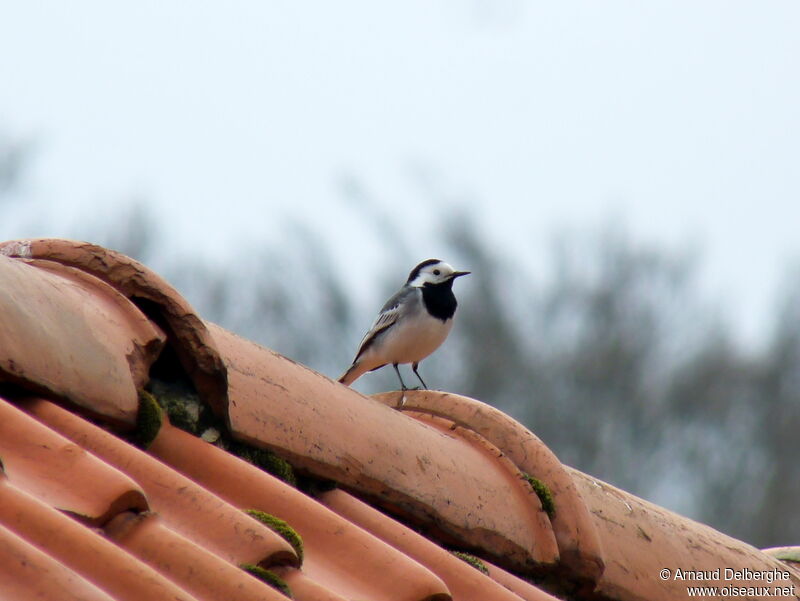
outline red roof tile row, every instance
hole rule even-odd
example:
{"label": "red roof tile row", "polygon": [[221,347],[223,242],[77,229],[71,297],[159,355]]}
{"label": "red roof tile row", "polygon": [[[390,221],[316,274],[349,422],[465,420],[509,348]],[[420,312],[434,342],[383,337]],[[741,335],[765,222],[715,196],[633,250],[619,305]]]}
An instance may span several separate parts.
{"label": "red roof tile row", "polygon": [[[661,600],[686,597],[686,582],[658,578],[662,568],[778,570],[800,592],[798,567],[568,468],[533,434],[496,409],[472,399],[430,391],[407,392],[400,408],[400,392],[367,398],[304,367],[200,319],[182,297],[156,274],[129,258],[94,245],[61,240],[31,240],[0,244],[0,564],[0,599],[281,599],[288,590],[299,600],[553,600],[555,594],[575,599]],[[189,378],[199,398],[183,401],[175,423],[203,422],[193,434],[175,426],[151,404],[146,389],[157,392],[149,372],[169,350],[180,362],[168,367],[176,381]],[[228,451],[265,449],[291,462],[306,493]],[[449,551],[467,551],[471,565]]]}

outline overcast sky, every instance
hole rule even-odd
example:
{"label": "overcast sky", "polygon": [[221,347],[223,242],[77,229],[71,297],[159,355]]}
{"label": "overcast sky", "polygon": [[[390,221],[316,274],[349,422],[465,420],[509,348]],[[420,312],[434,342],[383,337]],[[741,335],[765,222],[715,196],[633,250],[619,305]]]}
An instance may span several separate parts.
{"label": "overcast sky", "polygon": [[20,235],[70,235],[78,221],[109,217],[133,197],[151,201],[176,244],[210,255],[229,256],[243,243],[272,236],[283,213],[309,220],[336,249],[339,261],[379,261],[386,251],[341,194],[342,178],[355,177],[381,206],[416,234],[420,259],[441,254],[433,232],[442,212],[429,210],[431,193],[469,203],[485,223],[487,235],[522,256],[535,270],[546,239],[557,229],[589,227],[622,217],[638,239],[679,247],[692,244],[702,250],[704,289],[727,301],[731,315],[745,334],[763,325],[786,265],[800,255],[800,1],[540,2],[505,0],[370,2],[0,2],[0,133],[36,141],[37,152],[25,198],[51,217],[46,231],[20,231]]}

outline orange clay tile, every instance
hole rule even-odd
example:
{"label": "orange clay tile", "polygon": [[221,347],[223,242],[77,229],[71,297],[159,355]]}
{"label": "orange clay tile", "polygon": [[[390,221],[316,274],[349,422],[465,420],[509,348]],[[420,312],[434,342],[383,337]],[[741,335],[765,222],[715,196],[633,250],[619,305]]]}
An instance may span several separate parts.
{"label": "orange clay tile", "polygon": [[111,597],[57,561],[0,524],[0,598],[4,601],[56,601],[114,601]]}
{"label": "orange clay tile", "polygon": [[[227,402],[227,389],[224,366],[211,340],[205,325],[185,299],[161,277],[140,263],[120,253],[90,243],[59,239],[30,239],[0,243],[0,255],[32,259],[42,259],[77,268],[106,282],[132,300],[166,330],[172,344],[184,368],[192,379],[202,399],[210,405],[218,415],[224,415]],[[54,337],[49,342],[64,340]]]}
{"label": "orange clay tile", "polygon": [[207,325],[228,367],[230,424],[233,434],[254,445],[276,450],[294,465],[320,476],[337,481],[426,522],[432,522],[467,546],[481,546],[490,541],[492,549],[501,549],[509,563],[526,568],[536,564],[530,533],[526,530],[532,505],[520,493],[519,483],[510,481],[508,473],[494,458],[459,439],[422,424],[275,353],[236,336],[213,324]]}
{"label": "orange clay tile", "polygon": [[98,279],[74,269],[54,264],[45,270],[45,264],[0,256],[0,380],[8,380],[35,389],[48,391],[117,421],[134,423],[138,406],[138,390],[146,381],[149,368],[163,345],[164,336],[133,304],[111,287]]}
{"label": "orange clay tile", "polygon": [[[518,521],[518,527],[529,537],[525,544],[532,550],[532,555],[537,564],[546,565],[555,563],[558,559],[558,550],[554,535],[547,515],[542,508],[540,500],[516,466],[498,449],[483,437],[468,429],[463,428],[449,420],[426,414],[417,414],[409,413],[411,417],[436,429],[448,436],[461,439],[471,448],[492,458],[497,465],[498,472],[507,476],[510,492],[500,506],[478,506],[474,509],[484,513],[497,512],[506,513],[517,511],[515,517]],[[495,540],[488,538],[479,545],[484,551],[505,560],[510,549],[494,546]],[[511,501],[514,497],[518,500],[517,504]]]}
{"label": "orange clay tile", "polygon": [[158,514],[150,513],[139,514],[123,513],[111,520],[105,529],[107,535],[120,546],[157,570],[201,601],[286,601],[286,596],[251,576],[239,567],[230,563],[168,528]]}
{"label": "orange clay tile", "polygon": [[[77,443],[98,457],[128,474],[141,486],[147,495],[151,509],[162,515],[171,528],[233,563],[261,564],[266,567],[275,563],[298,563],[292,548],[286,541],[264,525],[154,458],[114,436],[50,402],[43,400],[28,400],[21,403],[25,410],[51,428]],[[209,466],[204,464],[200,467],[206,470]]]}
{"label": "orange clay tile", "polygon": [[[537,437],[513,419],[495,408],[476,400],[453,394],[434,391],[421,390],[417,391],[406,391],[402,412],[417,412],[444,417],[483,436],[498,448],[521,470],[545,483],[553,495],[556,512],[551,520],[562,563],[578,578],[595,582],[603,571],[603,551],[592,520],[570,476],[551,450]],[[387,392],[370,397],[392,407],[396,407],[401,397],[399,392]]]}
{"label": "orange clay tile", "polygon": [[493,564],[487,560],[482,560],[489,572],[489,577],[503,587],[526,601],[556,601],[558,597],[554,597],[541,589]]}
{"label": "orange clay tile", "polygon": [[529,585],[539,596],[516,595],[509,591],[505,582],[496,582],[454,555],[414,531],[385,515],[344,491],[337,489],[321,494],[320,501],[347,520],[358,525],[405,554],[429,568],[445,582],[455,599],[459,601],[480,601],[488,599],[499,601],[519,601],[519,597],[531,601],[555,601],[550,595]]}
{"label": "orange clay tile", "polygon": [[284,580],[292,591],[293,596],[296,601],[347,601],[347,599],[337,594],[308,577],[302,570],[286,567],[277,567],[272,571]]}
{"label": "orange clay tile", "polygon": [[0,454],[6,475],[13,484],[52,506],[80,517],[83,521],[100,526],[117,513],[129,509],[143,510],[147,508],[145,497],[137,484],[124,474],[103,462],[76,444],[46,427],[7,401],[0,399]]}
{"label": "orange clay tile", "polygon": [[192,597],[148,566],[140,562],[93,530],[86,527],[10,484],[7,478],[0,476],[0,524],[6,527],[47,553],[51,557],[114,597],[115,601],[194,601]]}
{"label": "orange clay tile", "polygon": [[[599,593],[621,601],[645,600],[650,601],[670,601],[687,598],[687,586],[744,586],[762,584],[738,580],[725,580],[722,572],[726,568],[734,570],[788,570],[785,564],[745,543],[727,536],[709,527],[670,512],[575,470],[568,468],[593,517],[606,554],[606,569],[596,589]],[[698,581],[675,579],[674,575],[677,569],[712,571],[720,568],[720,579]],[[790,580],[779,583],[795,587],[795,591],[800,591],[800,574],[790,570]],[[671,570],[665,580],[661,575],[661,570]]]}
{"label": "orange clay tile", "polygon": [[157,457],[240,508],[261,510],[286,521],[300,534],[304,543],[304,573],[318,583],[346,598],[376,601],[412,601],[449,599],[447,589],[442,581],[420,564],[340,517],[316,501],[270,475],[222,450],[172,426],[165,424],[148,450]]}

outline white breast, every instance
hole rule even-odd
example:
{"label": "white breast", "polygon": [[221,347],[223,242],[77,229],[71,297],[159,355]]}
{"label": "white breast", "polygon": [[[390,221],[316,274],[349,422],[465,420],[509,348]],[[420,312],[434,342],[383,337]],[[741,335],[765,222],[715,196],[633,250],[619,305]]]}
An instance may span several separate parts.
{"label": "white breast", "polygon": [[434,352],[446,339],[452,327],[453,320],[449,319],[444,322],[429,315],[425,312],[421,312],[413,317],[398,324],[389,331],[376,350],[383,360],[389,363],[397,363],[401,364],[418,362]]}

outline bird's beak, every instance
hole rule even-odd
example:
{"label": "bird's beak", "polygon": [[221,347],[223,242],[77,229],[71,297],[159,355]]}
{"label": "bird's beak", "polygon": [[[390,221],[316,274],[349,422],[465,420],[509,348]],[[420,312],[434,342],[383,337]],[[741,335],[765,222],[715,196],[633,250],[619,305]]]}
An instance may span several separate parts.
{"label": "bird's beak", "polygon": [[472,272],[466,271],[456,271],[451,274],[451,279],[455,279],[455,278],[467,275],[468,275]]}

